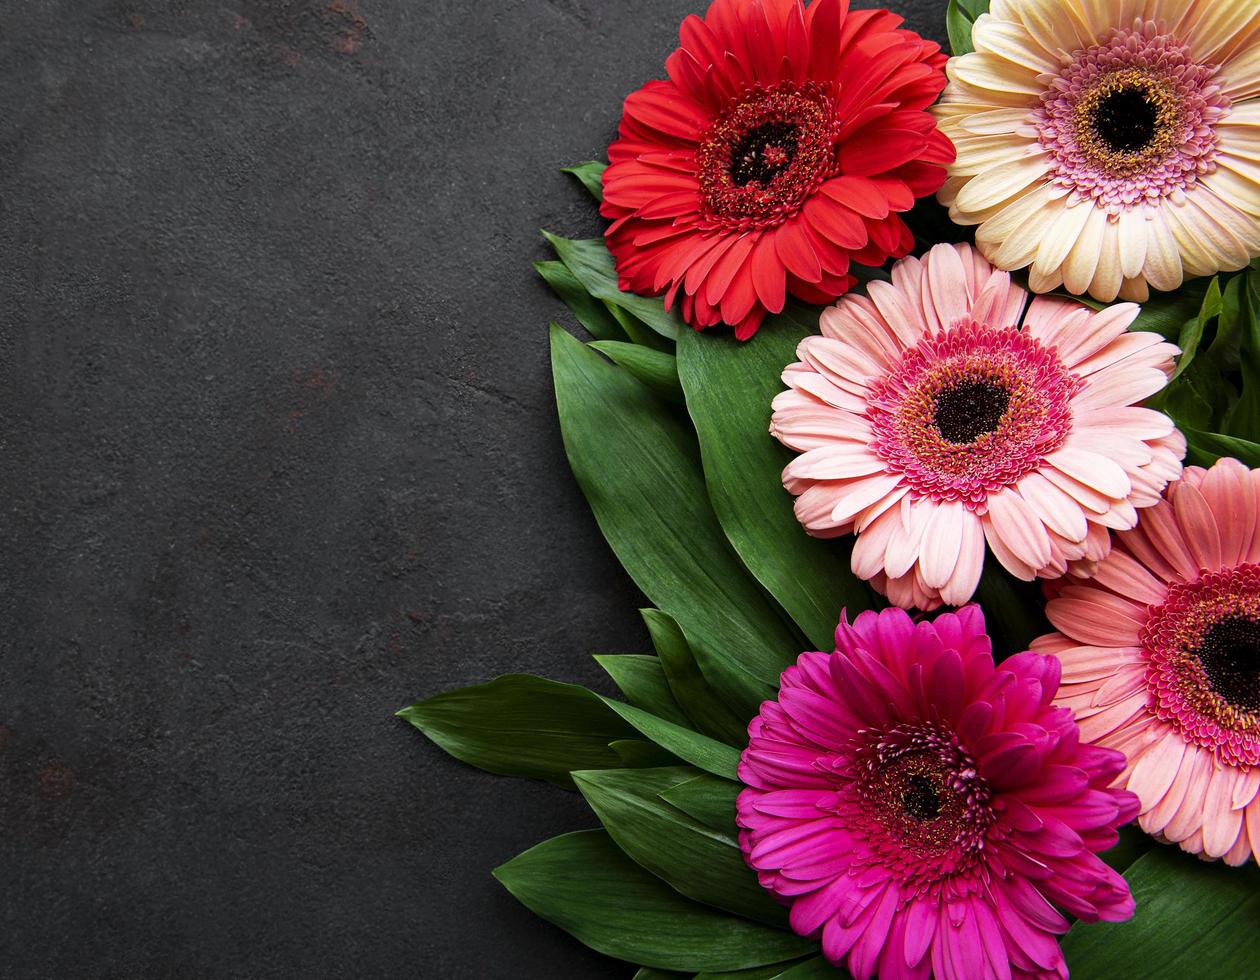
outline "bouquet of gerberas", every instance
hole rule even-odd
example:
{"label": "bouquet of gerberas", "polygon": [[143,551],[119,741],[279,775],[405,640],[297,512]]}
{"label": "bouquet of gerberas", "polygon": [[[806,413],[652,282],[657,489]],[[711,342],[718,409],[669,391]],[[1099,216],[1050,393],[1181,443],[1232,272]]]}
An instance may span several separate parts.
{"label": "bouquet of gerberas", "polygon": [[559,259],[537,267],[594,340],[551,326],[556,401],[570,464],[612,549],[654,607],[643,612],[656,654],[598,657],[626,700],[526,675],[438,695],[399,712],[452,755],[493,772],[546,779],[583,793],[603,827],[542,842],[494,872],[526,906],[599,951],[642,966],[638,977],[917,978],[1260,976],[1260,307],[1260,153],[1260,5],[1249,0],[956,0],[944,11],[954,57],[909,31],[887,10],[849,10],[844,0],[716,0],[704,15],[687,17],[662,79],[630,95],[608,162],[573,167],[610,221],[604,242],[549,237]]}

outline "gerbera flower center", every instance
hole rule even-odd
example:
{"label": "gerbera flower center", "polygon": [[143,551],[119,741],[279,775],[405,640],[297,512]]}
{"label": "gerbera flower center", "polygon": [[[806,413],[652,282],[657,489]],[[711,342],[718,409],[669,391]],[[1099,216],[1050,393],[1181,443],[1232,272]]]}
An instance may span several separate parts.
{"label": "gerbera flower center", "polygon": [[908,816],[921,821],[934,819],[940,815],[940,803],[935,785],[925,776],[915,774],[909,777],[902,798],[903,812]]}
{"label": "gerbera flower center", "polygon": [[697,157],[703,215],[718,227],[759,227],[777,224],[796,212],[813,189],[834,171],[836,127],[832,101],[827,87],[813,83],[800,86],[785,82],[766,88],[756,87],[737,99],[716,120],[703,139]]}
{"label": "gerbera flower center", "polygon": [[1197,651],[1198,656],[1211,687],[1222,698],[1239,710],[1252,713],[1260,712],[1260,621],[1239,617],[1230,617],[1214,623],[1205,633]]}
{"label": "gerbera flower center", "polygon": [[745,134],[731,154],[730,178],[735,187],[743,187],[752,182],[767,186],[789,165],[796,152],[797,140],[797,128],[785,122],[771,122],[759,126]]}
{"label": "gerbera flower center", "polygon": [[880,862],[896,865],[905,881],[928,884],[952,873],[983,849],[983,839],[995,817],[990,805],[992,793],[973,760],[952,732],[931,723],[897,725],[882,732],[866,732],[857,748],[853,831],[865,834]]}
{"label": "gerbera flower center", "polygon": [[981,436],[996,431],[1005,415],[1010,402],[1010,392],[990,380],[963,380],[944,390],[937,396],[932,422],[946,442],[962,445],[972,443]]}
{"label": "gerbera flower center", "polygon": [[1015,328],[997,328],[962,320],[946,331],[925,337],[905,353],[887,376],[870,388],[869,415],[875,437],[871,447],[891,471],[902,473],[915,496],[927,496],[939,501],[959,500],[975,511],[983,507],[989,495],[1027,475],[1066,440],[1071,426],[1070,400],[1083,383],[1063,366],[1055,352]]}
{"label": "gerbera flower center", "polygon": [[1153,713],[1176,727],[1186,739],[1214,752],[1225,764],[1260,765],[1260,565],[1244,564],[1231,569],[1207,573],[1193,583],[1171,585],[1166,602],[1152,611],[1139,639],[1148,662],[1147,681]]}
{"label": "gerbera flower center", "polygon": [[1229,112],[1229,102],[1213,81],[1219,66],[1194,62],[1185,43],[1148,21],[1114,33],[1096,45],[1072,53],[1068,64],[1046,89],[1032,117],[1041,144],[1048,153],[1052,181],[1073,193],[1074,200],[1091,199],[1114,214],[1125,208],[1179,196],[1202,176],[1215,170],[1217,139],[1213,126]]}
{"label": "gerbera flower center", "polygon": [[1089,127],[1089,134],[1099,141],[1105,150],[1114,154],[1131,154],[1148,149],[1159,134],[1162,143],[1169,140],[1171,127],[1176,120],[1176,105],[1166,89],[1136,72],[1122,73],[1107,77],[1078,107],[1078,114]]}

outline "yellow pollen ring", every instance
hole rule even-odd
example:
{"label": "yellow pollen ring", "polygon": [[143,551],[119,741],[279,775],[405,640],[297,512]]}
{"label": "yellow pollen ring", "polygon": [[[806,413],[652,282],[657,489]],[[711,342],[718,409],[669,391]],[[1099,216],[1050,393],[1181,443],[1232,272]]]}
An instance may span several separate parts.
{"label": "yellow pollen ring", "polygon": [[[1114,173],[1125,172],[1162,156],[1176,146],[1180,129],[1181,108],[1174,94],[1163,79],[1140,69],[1128,68],[1105,75],[1080,101],[1073,110],[1078,145],[1104,170]],[[1118,151],[1111,148],[1098,134],[1094,125],[1101,103],[1111,95],[1126,90],[1140,92],[1145,102],[1155,109],[1154,136],[1144,147],[1133,151]]]}

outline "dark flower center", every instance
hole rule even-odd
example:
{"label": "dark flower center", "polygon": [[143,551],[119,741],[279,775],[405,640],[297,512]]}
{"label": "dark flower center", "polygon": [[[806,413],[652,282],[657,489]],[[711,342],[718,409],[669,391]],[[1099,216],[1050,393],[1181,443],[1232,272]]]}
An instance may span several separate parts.
{"label": "dark flower center", "polygon": [[1236,708],[1248,712],[1260,712],[1260,622],[1242,617],[1233,617],[1219,620],[1206,631],[1196,653],[1209,682],[1216,693]]}
{"label": "dark flower center", "polygon": [[757,87],[741,95],[714,119],[695,156],[704,217],[718,226],[744,229],[776,225],[796,213],[815,188],[834,171],[836,123],[830,88],[812,83],[801,86],[785,81],[766,88]]}
{"label": "dark flower center", "polygon": [[937,394],[933,416],[933,423],[944,440],[961,445],[972,443],[981,436],[996,431],[1009,406],[1010,394],[1008,390],[990,381],[980,380],[962,380]]}
{"label": "dark flower center", "polygon": [[920,775],[913,775],[908,778],[902,800],[903,810],[906,815],[920,821],[935,819],[940,814],[940,803],[935,787],[927,777]]}
{"label": "dark flower center", "polygon": [[756,127],[745,134],[731,153],[730,175],[732,183],[739,188],[753,182],[766,186],[788,167],[796,153],[798,136],[796,127],[786,122],[769,122]]}
{"label": "dark flower center", "polygon": [[1117,153],[1133,153],[1144,149],[1155,139],[1160,108],[1152,99],[1148,88],[1132,86],[1112,91],[1103,96],[1096,105],[1091,123],[1094,132],[1099,140],[1110,150]]}

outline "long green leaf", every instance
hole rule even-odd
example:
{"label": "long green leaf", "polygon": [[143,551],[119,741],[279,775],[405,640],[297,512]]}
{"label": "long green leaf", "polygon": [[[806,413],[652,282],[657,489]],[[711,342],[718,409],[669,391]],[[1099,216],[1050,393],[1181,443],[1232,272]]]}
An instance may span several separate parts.
{"label": "long green leaf", "polygon": [[605,699],[607,705],[638,731],[660,746],[687,762],[707,772],[732,780],[736,779],[740,754],[738,750],[687,728],[669,722],[627,704]]}
{"label": "long green leaf", "polygon": [[684,726],[689,723],[686,715],[678,704],[670,687],[662,662],[658,657],[643,655],[595,655],[594,658],[612,678],[628,701],[633,705],[660,717]]}
{"label": "long green leaf", "polygon": [[747,867],[735,842],[686,815],[663,800],[659,794],[696,774],[692,768],[660,768],[593,771],[574,774],[575,783],[615,842],[633,860],[689,898],[736,914],[788,929],[786,910],[759,885],[755,873]]}
{"label": "long green leaf", "polygon": [[1240,868],[1202,862],[1174,847],[1157,846],[1136,861],[1126,873],[1138,909],[1134,919],[1122,924],[1075,925],[1061,944],[1074,980],[1113,980],[1120,977],[1141,977],[1145,980],[1184,980],[1188,978],[1237,978],[1257,976],[1257,939],[1260,935],[1260,870],[1253,864]]}
{"label": "long green leaf", "polygon": [[624,341],[627,337],[625,332],[603,302],[591,296],[563,263],[558,261],[547,261],[534,263],[535,269],[570,310],[586,330],[595,338],[606,341]]}
{"label": "long green leaf", "polygon": [[1155,845],[1153,839],[1138,828],[1136,824],[1131,824],[1119,829],[1119,842],[1112,848],[1099,855],[1107,864],[1114,869],[1123,873],[1141,857]]}
{"label": "long green leaf", "polygon": [[743,788],[740,784],[703,772],[662,792],[662,798],[675,807],[714,830],[724,835],[733,842],[737,839],[738,831],[736,820],[736,801]]}
{"label": "long green leaf", "polygon": [[1219,458],[1229,456],[1235,457],[1248,466],[1254,468],[1260,467],[1260,444],[1252,441],[1211,432],[1205,432],[1182,427],[1189,446],[1187,457],[1189,463],[1206,467],[1210,466]]}
{"label": "long green leaf", "polygon": [[645,739],[625,739],[611,742],[610,746],[622,761],[625,769],[648,769],[681,765],[683,761],[658,745]]}
{"label": "long green leaf", "polygon": [[601,239],[580,240],[568,239],[543,231],[544,235],[552,244],[560,258],[591,295],[618,305],[636,316],[663,337],[674,340],[687,330],[675,313],[665,310],[662,300],[623,292],[619,288],[613,259]]}
{"label": "long green leaf", "polygon": [[670,689],[687,717],[683,724],[696,728],[704,734],[734,746],[746,745],[748,720],[737,715],[716,693],[703,675],[681,630],[671,617],[659,610],[645,609],[641,611]]}
{"label": "long green leaf", "polygon": [[608,165],[600,161],[588,161],[572,167],[562,168],[563,172],[568,173],[576,177],[597,201],[602,201],[602,175]]}
{"label": "long green leaf", "polygon": [[958,0],[949,0],[946,12],[946,28],[953,56],[960,56],[975,51],[971,37],[973,21],[964,11]]}
{"label": "long green leaf", "polygon": [[740,971],[713,973],[708,972],[696,975],[695,980],[841,980],[848,977],[848,973],[833,967],[820,955],[806,959]]}
{"label": "long green leaf", "polygon": [[690,413],[699,437],[709,492],[724,531],[746,566],[800,627],[817,650],[834,648],[834,631],[843,607],[854,614],[871,606],[869,591],[849,568],[850,541],[809,538],[794,515],[792,497],[781,487],[780,474],[793,455],[768,434],[772,399],[785,387],[780,379],[784,368],[795,359],[796,347],[809,330],[790,316],[771,317],[751,340],[741,343],[728,336],[684,335],[678,341],[678,366]]}
{"label": "long green leaf", "polygon": [[1250,439],[1260,438],[1260,311],[1252,297],[1252,290],[1244,287],[1256,277],[1256,273],[1243,273],[1233,279],[1230,285],[1237,285],[1236,315],[1238,323],[1240,373],[1242,381],[1240,395],[1224,420],[1222,431],[1228,435]]}
{"label": "long green leaf", "polygon": [[571,769],[623,768],[624,764],[608,742],[635,736],[635,730],[607,707],[603,699],[584,688],[528,675],[505,675],[487,684],[449,691],[416,703],[397,712],[452,756],[493,773],[546,780],[572,789]]}
{"label": "long green leaf", "polygon": [[571,466],[605,536],[628,573],[654,604],[671,615],[682,629],[706,677],[733,709],[750,717],[777,686],[779,674],[796,656],[799,643],[774,607],[747,574],[724,537],[710,506],[691,431],[642,384],[555,325],[551,330],[553,370],[561,428]]}
{"label": "long green leaf", "polygon": [[[1202,306],[1208,286],[1207,282],[1201,279],[1186,283],[1175,291],[1166,293],[1155,293],[1142,305],[1140,311],[1130,329],[1156,332],[1176,343],[1186,323],[1196,318]],[[1084,302],[1084,297],[1073,297]]]}
{"label": "long green leaf", "polygon": [[685,401],[677,372],[676,359],[673,355],[638,344],[613,341],[597,341],[589,345],[609,357],[662,398],[674,404],[681,404]]}
{"label": "long green leaf", "polygon": [[744,969],[793,958],[810,951],[815,944],[785,931],[740,918],[687,899],[629,859],[604,831],[585,831],[552,838],[494,870],[495,877],[531,911],[563,929],[588,946],[607,955],[653,968],[694,972]]}

